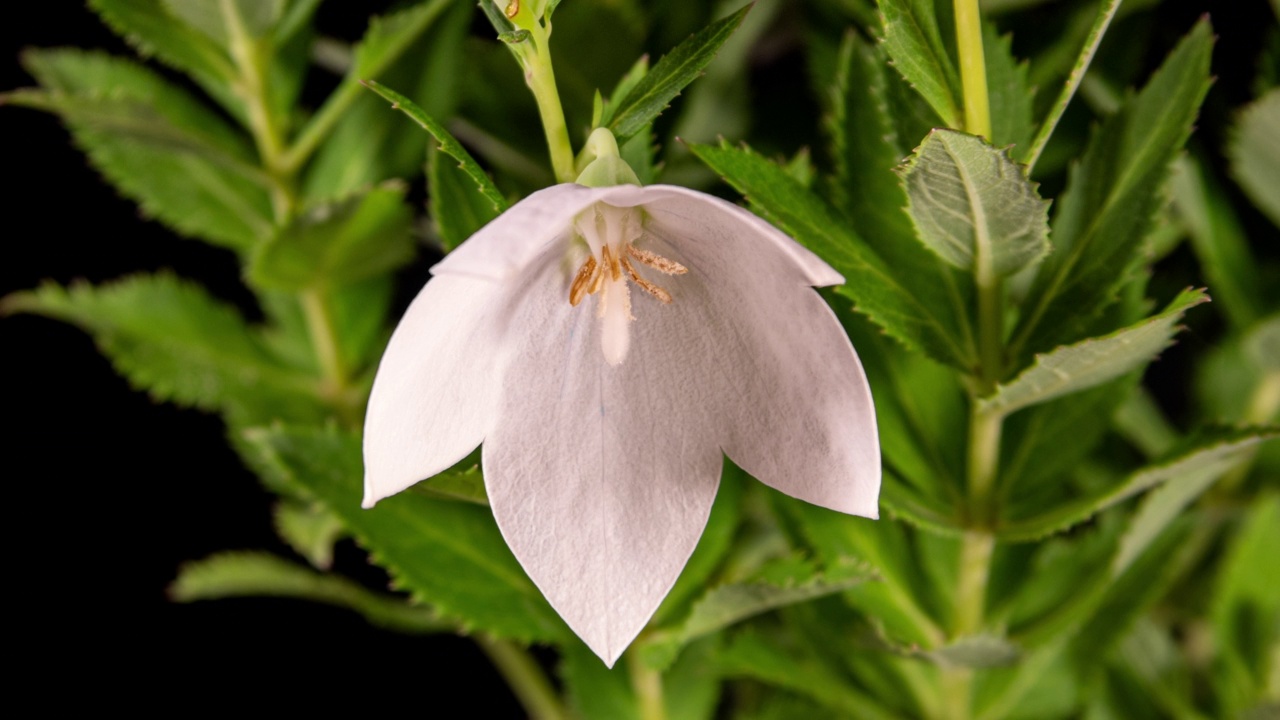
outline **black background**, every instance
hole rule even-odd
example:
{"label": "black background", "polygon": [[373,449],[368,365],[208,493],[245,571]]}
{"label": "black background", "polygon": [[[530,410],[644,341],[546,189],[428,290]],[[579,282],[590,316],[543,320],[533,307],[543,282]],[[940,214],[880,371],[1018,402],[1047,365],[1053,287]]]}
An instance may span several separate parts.
{"label": "black background", "polygon": [[[65,324],[30,316],[0,318],[0,385],[4,410],[5,654],[32,677],[57,678],[79,692],[45,697],[52,705],[119,696],[136,705],[171,704],[171,695],[236,703],[266,691],[273,699],[299,706],[351,702],[428,711],[463,701],[468,715],[519,716],[518,705],[473,643],[460,637],[409,638],[372,629],[353,613],[296,601],[247,599],[180,605],[168,602],[164,591],[181,562],[229,549],[265,549],[289,556],[270,527],[271,500],[224,442],[222,423],[214,416],[153,403],[116,375],[85,334]],[[252,312],[252,301],[240,285],[238,265],[230,253],[176,237],[160,225],[139,219],[135,206],[100,181],[55,118],[23,109],[0,108],[3,239],[0,294],[32,287],[44,280],[101,282],[134,272],[169,268]],[[8,3],[0,14],[0,90],[31,84],[16,61],[21,47],[73,45],[129,54],[128,48],[76,2]],[[1264,2],[1254,1],[1243,14],[1217,2],[1215,72],[1220,76],[1201,121],[1209,154],[1215,156],[1229,110],[1248,99],[1262,32],[1273,21]],[[1159,364],[1147,381],[1186,388],[1187,362],[1178,359],[1211,343],[1216,327],[1208,320]],[[1209,2],[1176,2],[1160,15],[1148,68],[1155,64]],[[354,38],[370,15],[390,3],[330,1],[322,8],[321,29]],[[1194,263],[1185,249],[1169,261],[1167,293],[1194,279]],[[343,545],[339,568],[377,584],[379,576],[353,547]],[[1250,228],[1273,232],[1256,212],[1245,210]],[[1168,409],[1185,416],[1185,398],[1164,397]]]}

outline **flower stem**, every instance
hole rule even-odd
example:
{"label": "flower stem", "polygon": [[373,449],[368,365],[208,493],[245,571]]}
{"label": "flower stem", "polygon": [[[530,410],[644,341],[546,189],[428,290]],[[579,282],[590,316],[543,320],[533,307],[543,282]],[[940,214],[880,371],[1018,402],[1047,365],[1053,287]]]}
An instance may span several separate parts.
{"label": "flower stem", "polygon": [[659,672],[647,666],[638,656],[632,655],[628,660],[628,667],[632,686],[637,699],[640,720],[666,720],[667,714],[663,694],[662,678]]}
{"label": "flower stem", "polygon": [[549,31],[536,21],[529,26],[535,50],[526,67],[526,81],[536,99],[549,150],[550,157],[557,183],[572,183],[576,176],[573,150],[568,134],[566,121],[557,88],[549,45]]}
{"label": "flower stem", "polygon": [[954,10],[961,76],[964,97],[965,127],[967,132],[991,140],[991,126],[989,101],[981,27],[979,0],[954,0]]}
{"label": "flower stem", "polygon": [[494,639],[478,634],[474,639],[506,681],[532,720],[568,720],[569,716],[553,687],[537,663],[528,652],[507,641]]}

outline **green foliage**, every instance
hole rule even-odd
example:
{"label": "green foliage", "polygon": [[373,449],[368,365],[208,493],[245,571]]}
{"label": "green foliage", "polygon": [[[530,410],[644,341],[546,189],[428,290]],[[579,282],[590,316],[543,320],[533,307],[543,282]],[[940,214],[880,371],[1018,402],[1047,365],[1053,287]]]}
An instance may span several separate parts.
{"label": "green foliage", "polygon": [[24,56],[25,67],[39,80],[45,91],[10,94],[7,101],[60,113],[95,166],[126,195],[140,203],[142,210],[183,233],[243,251],[271,232],[271,206],[261,173],[251,165],[252,155],[245,138],[184,91],[137,63],[96,53],[73,50],[31,51]]}
{"label": "green foliage", "polygon": [[467,175],[462,165],[453,162],[442,151],[429,147],[427,172],[429,185],[431,189],[430,207],[436,231],[445,250],[452,250],[497,216],[499,212],[490,200],[476,190],[476,186]]}
{"label": "green foliage", "polygon": [[1049,251],[1047,217],[1048,203],[1040,199],[1034,186],[1008,156],[977,137],[950,130],[933,130],[902,168],[901,173],[908,200],[907,210],[915,225],[919,239],[945,261],[961,270],[972,270],[976,261],[989,263],[998,276],[1009,275],[1033,266]]}
{"label": "green foliage", "polygon": [[418,634],[450,631],[452,626],[438,618],[431,609],[410,604],[398,597],[372,592],[351,581],[336,575],[321,573],[266,553],[252,552],[219,553],[203,560],[185,564],[169,588],[169,596],[177,602],[185,602],[242,597],[285,597],[337,606],[357,612],[372,624],[399,632]]}
{"label": "green foliage", "polygon": [[1280,227],[1280,139],[1280,90],[1275,88],[1241,111],[1228,146],[1233,175],[1259,208],[1269,216],[1276,225]]}
{"label": "green foliage", "polygon": [[932,0],[882,0],[879,5],[882,14],[884,47],[895,67],[929,104],[941,119],[944,126],[956,129],[963,126],[963,104],[959,72],[948,45],[953,27],[941,27],[949,17],[943,13],[949,3]]}
{"label": "green foliage", "polygon": [[1083,337],[1099,312],[1112,303],[1139,260],[1143,238],[1162,199],[1160,192],[1175,154],[1185,141],[1209,83],[1209,60],[1213,41],[1207,21],[1199,22],[1144,87],[1096,131],[1078,167],[1073,170],[1052,225],[1053,250],[1039,272],[1027,298],[1026,311],[1015,330],[1012,345],[1017,353],[1035,352]]}
{"label": "green foliage", "polygon": [[321,503],[342,520],[346,528],[417,602],[433,607],[440,616],[465,631],[481,630],[494,636],[527,642],[564,639],[569,631],[528,578],[505,545],[489,510],[473,504],[442,501],[415,493],[403,493],[368,510],[360,508],[362,466],[359,437],[342,431],[277,427],[252,429],[244,433],[244,442],[251,455],[247,458],[257,471]]}
{"label": "green foliage", "polygon": [[332,566],[334,545],[343,535],[343,528],[339,519],[322,507],[285,499],[274,508],[273,519],[276,532],[292,549],[305,558],[312,566],[326,571]]}
{"label": "green foliage", "polygon": [[405,188],[399,184],[383,185],[344,200],[317,205],[291,221],[258,247],[248,267],[248,277],[255,285],[275,290],[297,291],[344,286],[387,273],[411,259],[413,255],[413,244],[411,236],[412,212],[404,203]]}
{"label": "green foliage", "polygon": [[118,371],[136,387],[147,391],[155,398],[222,412],[237,424],[266,422],[276,419],[314,421],[322,416],[317,379],[298,372],[269,351],[259,332],[249,326],[235,309],[209,296],[202,288],[168,274],[138,275],[100,288],[78,283],[66,288],[48,282],[35,291],[13,294],[4,299],[2,309],[6,314],[17,312],[37,313],[75,324],[91,334]]}
{"label": "green foliage", "polygon": [[741,23],[752,5],[747,5],[736,12],[714,23],[687,39],[662,58],[621,98],[605,109],[600,123],[612,131],[619,143],[623,143],[644,129],[667,108],[670,102],[699,75]]}

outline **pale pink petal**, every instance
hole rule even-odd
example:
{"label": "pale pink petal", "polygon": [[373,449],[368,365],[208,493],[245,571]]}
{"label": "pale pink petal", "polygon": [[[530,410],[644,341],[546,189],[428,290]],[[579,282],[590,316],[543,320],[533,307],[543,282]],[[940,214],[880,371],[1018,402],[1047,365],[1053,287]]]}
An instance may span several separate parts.
{"label": "pale pink petal", "polygon": [[[762,223],[753,233],[726,221],[710,210],[700,212],[695,203],[659,201],[644,206],[650,216],[651,250],[688,266],[688,275],[672,279],[667,287],[674,299],[671,305],[660,308],[662,334],[674,363],[672,370],[712,392],[719,442],[727,455],[756,478],[794,497],[846,513],[876,518],[881,469],[874,408],[866,379],[853,348],[831,310],[809,284],[823,273],[810,262],[779,262],[777,231]],[[658,321],[642,317],[638,303],[636,329]],[[633,352],[641,351],[642,337],[633,339]]]}
{"label": "pale pink petal", "polygon": [[597,295],[575,308],[566,301],[568,281],[554,252],[529,265],[524,301],[513,307],[512,327],[524,330],[511,336],[512,351],[504,378],[498,421],[483,446],[485,484],[497,522],[510,548],[551,604],[588,646],[610,666],[641,630],[674,583],[703,531],[718,485],[723,457],[716,439],[715,398],[697,380],[698,375],[673,366],[660,304],[650,296],[635,292],[630,350],[621,364],[609,365],[601,348],[602,321],[596,314]]}
{"label": "pale pink petal", "polygon": [[467,277],[446,275],[433,278],[417,296],[400,322],[380,362],[366,414],[364,437],[365,481],[364,507],[370,507],[379,500],[398,492],[457,463],[480,444],[494,419],[499,388],[498,373],[503,326],[501,318],[505,288],[494,282]]}

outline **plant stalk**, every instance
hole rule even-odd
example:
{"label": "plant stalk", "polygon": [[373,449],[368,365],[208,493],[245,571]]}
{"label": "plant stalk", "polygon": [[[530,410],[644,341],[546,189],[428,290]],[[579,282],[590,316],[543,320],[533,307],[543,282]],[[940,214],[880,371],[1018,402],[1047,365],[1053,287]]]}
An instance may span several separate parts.
{"label": "plant stalk", "polygon": [[474,639],[506,681],[532,720],[568,720],[569,716],[553,687],[537,663],[528,652],[507,641],[493,639],[483,635],[476,635]]}
{"label": "plant stalk", "polygon": [[954,0],[954,10],[961,77],[964,98],[965,128],[967,132],[991,140],[991,128],[990,109],[981,26],[979,0]]}
{"label": "plant stalk", "polygon": [[640,720],[666,720],[667,714],[663,694],[662,678],[659,672],[649,667],[637,656],[633,654],[628,660],[628,668],[633,689],[637,698]]}
{"label": "plant stalk", "polygon": [[549,45],[549,33],[536,18],[524,28],[530,32],[535,51],[525,64],[525,79],[535,98],[548,145],[551,162],[557,183],[572,183],[576,177],[575,162],[564,113],[558,93]]}

